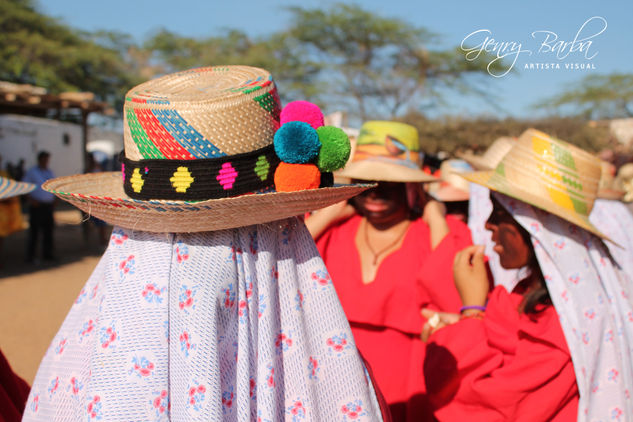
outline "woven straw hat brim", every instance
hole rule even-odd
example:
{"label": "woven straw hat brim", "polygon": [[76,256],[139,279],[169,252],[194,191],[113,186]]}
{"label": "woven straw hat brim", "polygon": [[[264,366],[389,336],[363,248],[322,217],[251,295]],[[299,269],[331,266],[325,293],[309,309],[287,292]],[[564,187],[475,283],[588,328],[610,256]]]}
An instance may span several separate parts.
{"label": "woven straw hat brim", "polygon": [[20,182],[10,179],[4,177],[0,177],[0,199],[6,199],[17,196],[23,195],[29,193],[34,190],[37,186],[34,184],[24,182]]}
{"label": "woven straw hat brim", "polygon": [[372,181],[399,182],[403,183],[408,182],[436,182],[440,179],[425,173],[419,169],[410,168],[405,166],[385,161],[371,160],[360,160],[362,161],[351,162],[347,164],[345,168],[335,173],[336,177],[346,177],[352,179]]}
{"label": "woven straw hat brim", "polygon": [[244,195],[235,197],[194,202],[157,200],[151,201],[143,201],[130,198],[125,194],[121,181],[123,175],[119,172],[103,172],[51,179],[43,184],[43,188],[77,207],[83,211],[110,224],[126,228],[151,232],[198,232],[219,230],[269,222],[301,214],[324,207],[349,198],[373,186],[371,184],[339,186],[292,192],[276,192]]}
{"label": "woven straw hat brim", "polygon": [[457,153],[456,156],[461,159],[462,159],[472,166],[474,169],[482,171],[493,170],[494,168],[490,163],[481,156],[476,155],[470,152],[464,153]]}
{"label": "woven straw hat brim", "polygon": [[449,202],[468,201],[470,197],[470,193],[458,188],[451,185],[447,185],[440,187],[436,190],[431,193],[434,198],[442,202]]}
{"label": "woven straw hat brim", "polygon": [[551,213],[584,229],[603,239],[614,242],[592,225],[588,218],[583,217],[582,215],[571,213],[563,207],[558,206],[554,203],[546,200],[541,197],[523,189],[515,185],[503,181],[506,179],[492,179],[494,171],[478,171],[480,172],[462,173],[460,175],[469,181],[483,186],[489,189],[506,195]]}

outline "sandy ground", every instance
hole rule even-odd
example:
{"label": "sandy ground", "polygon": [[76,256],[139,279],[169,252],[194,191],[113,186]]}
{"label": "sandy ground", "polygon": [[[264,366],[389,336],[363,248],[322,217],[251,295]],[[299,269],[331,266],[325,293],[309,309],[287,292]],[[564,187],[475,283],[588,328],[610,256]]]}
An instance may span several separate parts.
{"label": "sandy ground", "polygon": [[[105,247],[100,245],[95,228],[89,223],[81,223],[81,213],[69,206],[61,205],[55,216],[56,225],[55,234],[55,251],[58,261],[53,263],[25,264],[25,256],[27,231],[16,233],[4,239],[4,243],[0,256],[2,267],[0,271],[0,347],[15,371],[28,382],[32,383],[41,360],[77,295],[87,280],[97,263]],[[85,236],[83,228],[87,226],[90,229]],[[112,228],[107,227],[107,235]]]}

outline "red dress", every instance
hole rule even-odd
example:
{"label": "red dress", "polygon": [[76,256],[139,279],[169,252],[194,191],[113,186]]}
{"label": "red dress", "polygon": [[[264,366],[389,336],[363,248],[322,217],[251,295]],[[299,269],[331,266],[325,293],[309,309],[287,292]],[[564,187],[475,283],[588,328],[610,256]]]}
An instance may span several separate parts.
{"label": "red dress", "polygon": [[523,296],[517,292],[509,293],[500,285],[491,294],[484,319],[466,318],[455,324],[436,331],[429,340],[424,370],[429,395],[437,418],[441,421],[464,421],[472,422],[485,421],[576,421],[579,395],[569,351],[554,306],[543,306],[541,312],[529,315],[519,314],[518,308]]}
{"label": "red dress", "polygon": [[424,414],[431,414],[426,402],[422,368],[424,357],[424,344],[419,337],[423,322],[419,311],[424,306],[457,313],[461,303],[452,279],[452,263],[456,252],[472,243],[468,226],[451,216],[446,217],[450,232],[435,249],[431,251],[429,227],[420,219],[411,222],[400,248],[384,258],[379,267],[373,282],[366,284],[362,282],[360,258],[354,241],[362,218],[357,214],[351,218],[330,228],[317,239],[317,245],[330,274],[346,315],[350,323],[357,347],[371,366],[376,380],[390,407],[394,421],[406,420],[408,414],[411,420],[422,420]]}
{"label": "red dress", "polygon": [[30,387],[24,380],[14,373],[4,355],[0,350],[0,422],[19,422],[22,418],[22,414],[30,391]]}

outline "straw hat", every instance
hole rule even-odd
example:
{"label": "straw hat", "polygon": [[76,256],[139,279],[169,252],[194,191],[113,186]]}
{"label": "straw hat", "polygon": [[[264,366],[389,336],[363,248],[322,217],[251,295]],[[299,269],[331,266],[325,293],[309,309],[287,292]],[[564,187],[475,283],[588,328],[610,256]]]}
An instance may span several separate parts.
{"label": "straw hat", "polygon": [[490,170],[494,169],[504,156],[508,153],[515,143],[515,139],[511,137],[500,137],[491,144],[483,155],[476,155],[471,152],[461,153],[457,153],[456,156],[466,161],[476,170]]}
{"label": "straw hat", "polygon": [[587,152],[565,142],[553,138],[535,129],[529,129],[521,135],[515,145],[503,158],[494,171],[482,171],[462,174],[466,179],[554,214],[605,239],[605,235],[601,233],[590,223],[589,218],[598,189],[601,173],[600,160]]}
{"label": "straw hat", "polygon": [[374,181],[403,182],[424,182],[437,181],[438,179],[423,172],[420,165],[424,156],[419,151],[418,131],[415,127],[404,123],[385,121],[370,121],[363,124],[356,142],[355,153],[344,169],[336,173],[336,177]]}
{"label": "straw hat", "polygon": [[626,192],[619,187],[615,177],[615,166],[609,162],[601,160],[601,176],[597,196],[598,198],[610,200],[621,200],[624,196]]}
{"label": "straw hat", "polygon": [[[320,168],[325,148],[329,154],[333,149],[326,138],[338,129],[323,126],[323,118],[317,106],[304,107],[293,115],[286,115],[286,123],[280,128],[280,106],[275,84],[266,70],[245,66],[225,66],[194,69],[164,76],[139,85],[126,94],[124,109],[124,152],[122,172],[106,172],[62,177],[46,182],[44,188],[88,213],[113,225],[152,232],[197,232],[223,229],[268,222],[297,215],[335,203],[359,193],[370,186],[354,185],[319,188],[332,179],[326,175],[333,170]],[[286,162],[278,157],[276,137],[285,126],[284,153],[292,155],[298,161]],[[294,191],[278,192],[282,175],[288,183]],[[347,141],[347,155],[342,154],[340,168],[349,155],[349,142],[339,136],[337,145]]]}
{"label": "straw hat", "polygon": [[37,187],[35,184],[23,182],[19,182],[5,177],[0,177],[0,200],[9,198],[21,195],[26,194],[32,191]]}
{"label": "straw hat", "polygon": [[429,184],[429,193],[436,199],[443,202],[447,202],[468,201],[470,196],[469,187],[469,182],[458,174],[469,172],[473,170],[471,166],[464,160],[453,159],[449,159],[443,161],[440,167],[440,182],[434,182]]}

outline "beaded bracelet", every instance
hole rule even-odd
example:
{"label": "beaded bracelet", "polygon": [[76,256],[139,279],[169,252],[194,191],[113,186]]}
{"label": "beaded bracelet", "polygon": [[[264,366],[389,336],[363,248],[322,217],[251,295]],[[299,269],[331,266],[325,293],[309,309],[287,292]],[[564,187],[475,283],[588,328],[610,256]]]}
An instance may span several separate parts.
{"label": "beaded bracelet", "polygon": [[459,311],[462,313],[467,310],[478,310],[483,312],[486,310],[486,306],[474,305],[469,305],[465,306],[462,306]]}

